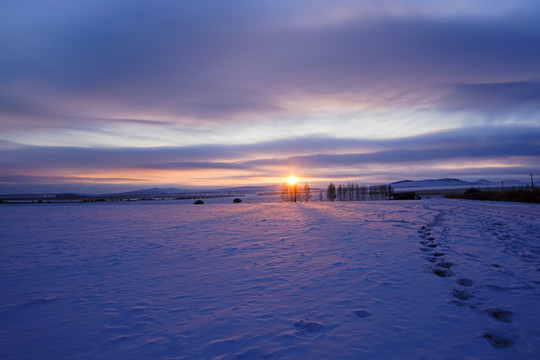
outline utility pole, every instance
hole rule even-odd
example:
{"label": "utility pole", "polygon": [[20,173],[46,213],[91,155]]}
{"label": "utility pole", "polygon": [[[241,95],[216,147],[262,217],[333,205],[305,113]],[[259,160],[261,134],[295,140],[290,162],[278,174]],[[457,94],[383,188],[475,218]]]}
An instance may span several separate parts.
{"label": "utility pole", "polygon": [[534,184],[533,175],[531,171],[530,175],[531,179],[531,184],[533,191],[535,187]]}

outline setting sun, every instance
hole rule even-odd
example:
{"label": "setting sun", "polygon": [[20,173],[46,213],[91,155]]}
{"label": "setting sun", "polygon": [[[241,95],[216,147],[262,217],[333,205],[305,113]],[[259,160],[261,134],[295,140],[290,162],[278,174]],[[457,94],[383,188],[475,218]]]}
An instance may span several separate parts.
{"label": "setting sun", "polygon": [[298,181],[297,180],[295,176],[293,175],[291,175],[288,179],[289,184],[293,185],[294,184]]}

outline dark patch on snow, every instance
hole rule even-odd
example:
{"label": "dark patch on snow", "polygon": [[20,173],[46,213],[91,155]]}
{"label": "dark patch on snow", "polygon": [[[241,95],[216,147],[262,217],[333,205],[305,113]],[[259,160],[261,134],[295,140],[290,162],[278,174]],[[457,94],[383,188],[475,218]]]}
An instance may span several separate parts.
{"label": "dark patch on snow", "polygon": [[475,282],[470,279],[464,278],[462,278],[457,280],[457,283],[462,286],[468,286],[466,287],[473,286]]}
{"label": "dark patch on snow", "polygon": [[487,332],[488,333],[484,333],[483,338],[487,340],[492,346],[499,348],[507,348],[511,347],[515,344],[513,340],[507,337],[501,336],[493,333]]}
{"label": "dark patch on snow", "polygon": [[449,269],[453,266],[453,263],[451,262],[443,262],[445,261],[439,263],[436,265],[442,268]]}
{"label": "dark patch on snow", "polygon": [[485,310],[488,315],[493,318],[499,321],[505,322],[509,322],[508,323],[512,321],[513,314],[511,311],[503,309],[494,308]]}
{"label": "dark patch on snow", "polygon": [[39,298],[41,299],[37,299],[26,302],[20,305],[19,304],[19,308],[23,308],[36,305],[42,305],[54,302],[59,300],[59,298]]}
{"label": "dark patch on snow", "polygon": [[309,333],[313,333],[321,331],[325,328],[324,327],[321,323],[311,322],[302,320],[295,323],[294,326],[303,330]]}
{"label": "dark patch on snow", "polygon": [[365,310],[357,310],[353,311],[353,314],[360,318],[366,318],[372,316],[372,314]]}
{"label": "dark patch on snow", "polygon": [[440,252],[436,252],[436,253],[431,254],[436,257],[441,257],[445,255],[445,254]]}
{"label": "dark patch on snow", "polygon": [[452,275],[452,274],[449,270],[445,269],[435,268],[433,271],[434,274],[440,277],[451,277]]}
{"label": "dark patch on snow", "polygon": [[453,289],[451,292],[453,296],[457,298],[458,300],[465,301],[470,299],[474,297],[474,295],[470,294],[467,290]]}
{"label": "dark patch on snow", "polygon": [[438,246],[435,244],[428,244],[427,246],[431,248],[435,248]]}

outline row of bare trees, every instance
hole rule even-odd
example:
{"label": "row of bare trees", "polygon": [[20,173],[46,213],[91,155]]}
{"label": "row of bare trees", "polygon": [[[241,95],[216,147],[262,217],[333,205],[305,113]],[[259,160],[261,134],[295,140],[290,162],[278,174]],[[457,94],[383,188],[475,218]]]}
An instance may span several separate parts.
{"label": "row of bare trees", "polygon": [[393,191],[391,185],[371,185],[369,186],[350,183],[342,185],[340,183],[337,187],[332,183],[330,183],[327,189],[327,194],[326,198],[330,201],[356,201],[379,200],[391,199]]}
{"label": "row of bare trees", "polygon": [[281,197],[282,201],[287,202],[299,202],[303,201],[308,202],[312,196],[312,192],[311,188],[307,182],[302,186],[296,183],[292,184],[288,183],[283,183],[281,191]]}

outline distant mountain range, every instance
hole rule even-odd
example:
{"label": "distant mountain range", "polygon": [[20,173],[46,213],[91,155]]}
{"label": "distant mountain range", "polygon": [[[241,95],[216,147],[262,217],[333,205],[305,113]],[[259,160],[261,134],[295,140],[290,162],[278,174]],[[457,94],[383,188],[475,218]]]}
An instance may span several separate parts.
{"label": "distant mountain range", "polygon": [[109,194],[106,195],[113,196],[135,196],[150,195],[155,196],[171,194],[180,194],[191,193],[195,191],[193,190],[182,189],[176,188],[152,188],[148,189],[144,189],[133,191],[119,193]]}
{"label": "distant mountain range", "polygon": [[247,186],[230,188],[214,189],[210,189],[204,190],[200,189],[192,190],[176,188],[157,188],[145,189],[133,191],[114,194],[105,194],[111,196],[142,196],[146,195],[151,196],[155,196],[175,194],[200,193],[221,192],[236,192],[243,193],[258,192],[275,191],[280,189],[280,186],[274,185],[267,186]]}
{"label": "distant mountain range", "polygon": [[[245,193],[252,193],[278,191],[281,189],[281,185],[270,185],[268,186],[247,186],[205,190],[193,190],[174,188],[159,188],[143,189],[135,191],[126,192],[115,194],[106,194],[110,196],[156,196],[176,194],[183,194],[207,192],[228,193],[232,192]],[[459,186],[473,186],[488,185],[493,183],[486,180],[480,180],[473,182],[469,182],[458,179],[445,178],[443,179],[432,179],[415,181],[409,180],[405,180],[392,183],[392,187],[397,188],[424,187]]]}
{"label": "distant mountain range", "polygon": [[[453,178],[443,178],[441,179],[431,179],[414,181],[410,180],[405,180],[396,182],[389,184],[394,188],[402,188],[425,187],[434,187],[467,186],[481,186],[481,187],[493,185],[494,186],[500,186],[502,182],[493,182],[483,179],[472,182],[462,180]],[[516,180],[504,180],[504,183],[510,186],[515,186],[524,185],[526,184]]]}
{"label": "distant mountain range", "polygon": [[[103,194],[95,195],[97,194],[67,193],[29,194],[12,194],[0,195],[0,199],[27,198],[59,199],[66,198],[110,196],[146,196],[150,197],[180,194],[201,193],[255,193],[280,191],[282,185],[268,185],[264,186],[248,186],[214,189],[192,189],[170,188],[151,188],[119,193]],[[395,189],[426,188],[436,189],[439,188],[462,188],[467,186],[472,187],[476,186],[481,187],[486,187],[491,186],[496,187],[501,186],[501,182],[493,182],[483,179],[472,182],[453,178],[444,178],[440,179],[412,180],[403,180],[389,184]],[[516,180],[504,180],[504,186],[524,186],[529,184]]]}

